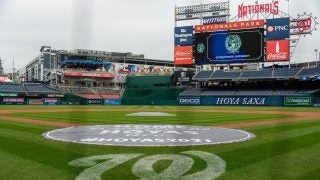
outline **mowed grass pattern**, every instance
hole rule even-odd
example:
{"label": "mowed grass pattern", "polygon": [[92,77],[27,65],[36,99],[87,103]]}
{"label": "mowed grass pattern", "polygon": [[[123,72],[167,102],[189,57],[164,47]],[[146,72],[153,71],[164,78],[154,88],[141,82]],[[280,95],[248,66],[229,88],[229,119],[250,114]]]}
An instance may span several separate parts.
{"label": "mowed grass pattern", "polygon": [[[44,139],[41,134],[46,131],[56,129],[55,127],[45,126],[0,120],[0,168],[0,179],[73,179],[86,168],[73,167],[67,164],[72,160],[89,156],[112,154],[144,154],[143,157],[156,154],[178,154],[183,151],[192,150],[209,152],[217,155],[227,162],[226,173],[217,179],[320,179],[320,118],[310,121],[242,128],[257,135],[255,139],[240,143],[219,145],[184,147],[122,147],[87,145],[61,142]],[[288,116],[276,115],[217,113],[173,112],[175,109],[192,110],[192,107],[141,107],[137,106],[116,108],[124,111],[111,112],[116,107],[108,107],[98,106],[106,111],[101,112],[77,112],[33,113],[17,113],[9,115],[17,117],[84,124],[119,124],[128,123],[137,124],[141,123],[148,124],[179,124],[210,125],[234,122],[242,122],[289,118]],[[132,165],[140,158],[136,158],[120,165],[104,173],[101,179],[138,179],[131,172]],[[141,111],[169,112],[178,115],[175,117],[128,117],[124,114]],[[206,163],[199,158],[192,157],[196,162],[188,174],[205,169]],[[153,165],[158,173],[170,165],[170,161],[161,161]],[[34,106],[39,109],[47,109],[47,106]],[[85,109],[89,108],[97,109],[98,107],[81,106]],[[211,109],[208,107],[197,107],[197,109]],[[305,109],[296,108],[297,112]],[[33,106],[26,106],[30,110]],[[11,106],[12,109],[20,106]],[[308,111],[314,111],[311,107]],[[236,106],[237,110],[242,109]],[[75,108],[71,105],[70,109]]]}

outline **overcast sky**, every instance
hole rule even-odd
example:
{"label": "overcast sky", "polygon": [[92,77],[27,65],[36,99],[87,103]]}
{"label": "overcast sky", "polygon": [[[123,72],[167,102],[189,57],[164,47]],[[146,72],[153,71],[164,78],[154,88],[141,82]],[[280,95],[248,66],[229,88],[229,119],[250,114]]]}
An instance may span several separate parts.
{"label": "overcast sky", "polygon": [[[200,3],[215,2],[221,2],[221,0],[122,0],[0,0],[0,57],[4,62],[5,73],[12,71],[12,62],[13,58],[17,69],[21,68],[38,56],[41,45],[48,45],[55,49],[63,49],[67,50],[80,49],[86,49],[121,52],[131,52],[135,54],[145,54],[145,57],[150,58],[169,60],[173,60],[174,5],[181,6]],[[301,39],[294,55],[293,62],[316,59],[314,49],[320,49],[320,32],[316,31],[313,36],[308,36]],[[316,16],[320,16],[319,8],[320,4],[320,0],[310,0],[306,1],[298,0],[290,0],[290,15],[294,17],[305,12],[312,13]],[[247,0],[239,1],[231,0],[231,16],[237,16],[237,6],[243,2],[246,4],[254,4],[255,0]],[[287,0],[280,0],[280,10],[287,12],[288,8]],[[258,1],[268,3],[273,0]]]}

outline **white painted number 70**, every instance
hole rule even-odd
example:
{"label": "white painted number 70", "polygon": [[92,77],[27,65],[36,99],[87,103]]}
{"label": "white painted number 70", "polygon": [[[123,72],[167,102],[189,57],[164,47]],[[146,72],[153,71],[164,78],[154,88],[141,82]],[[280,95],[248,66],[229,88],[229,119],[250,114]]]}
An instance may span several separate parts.
{"label": "white painted number 70", "polygon": [[[142,180],[166,180],[171,179],[188,180],[201,179],[206,180],[213,179],[219,176],[225,172],[226,165],[223,159],[213,154],[205,152],[197,151],[186,151],[180,153],[185,155],[173,154],[161,154],[149,156],[143,158],[139,160],[133,165],[132,169],[132,173],[136,176]],[[77,167],[85,167],[92,166],[79,174],[76,178],[76,180],[100,180],[103,173],[121,164],[138,157],[142,156],[144,154],[111,154],[107,155],[104,155],[87,157],[74,160],[69,162],[69,165]],[[206,161],[207,165],[206,169],[189,175],[183,176],[186,173],[191,169],[194,164],[194,160],[186,155],[196,156]],[[153,165],[160,160],[171,160],[172,162],[169,167],[158,173],[153,169]],[[102,162],[101,160],[106,160]]]}

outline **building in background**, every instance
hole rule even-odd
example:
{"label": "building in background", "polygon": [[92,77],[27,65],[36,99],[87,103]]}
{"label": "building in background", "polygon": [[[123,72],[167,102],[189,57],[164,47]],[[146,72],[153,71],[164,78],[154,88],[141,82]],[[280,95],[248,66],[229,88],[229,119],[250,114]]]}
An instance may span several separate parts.
{"label": "building in background", "polygon": [[27,66],[20,70],[18,76],[20,81],[31,82],[40,82],[52,84],[83,86],[93,87],[98,86],[102,86],[118,83],[123,80],[125,76],[129,75],[172,74],[174,70],[174,64],[172,61],[152,59],[145,58],[143,54],[134,54],[130,52],[114,52],[80,49],[76,49],[71,51],[63,50],[55,50],[48,46],[42,46],[40,50],[40,55],[27,64]]}
{"label": "building in background", "polygon": [[0,58],[0,76],[3,75],[4,71],[3,72],[2,61]]}

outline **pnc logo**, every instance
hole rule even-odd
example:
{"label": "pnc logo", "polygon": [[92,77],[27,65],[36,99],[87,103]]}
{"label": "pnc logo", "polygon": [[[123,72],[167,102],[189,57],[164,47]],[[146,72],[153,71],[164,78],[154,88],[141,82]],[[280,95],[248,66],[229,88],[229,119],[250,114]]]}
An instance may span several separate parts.
{"label": "pnc logo", "polygon": [[268,26],[267,29],[268,32],[273,32],[284,31],[288,31],[289,30],[289,26],[288,25],[285,25],[281,26]]}

